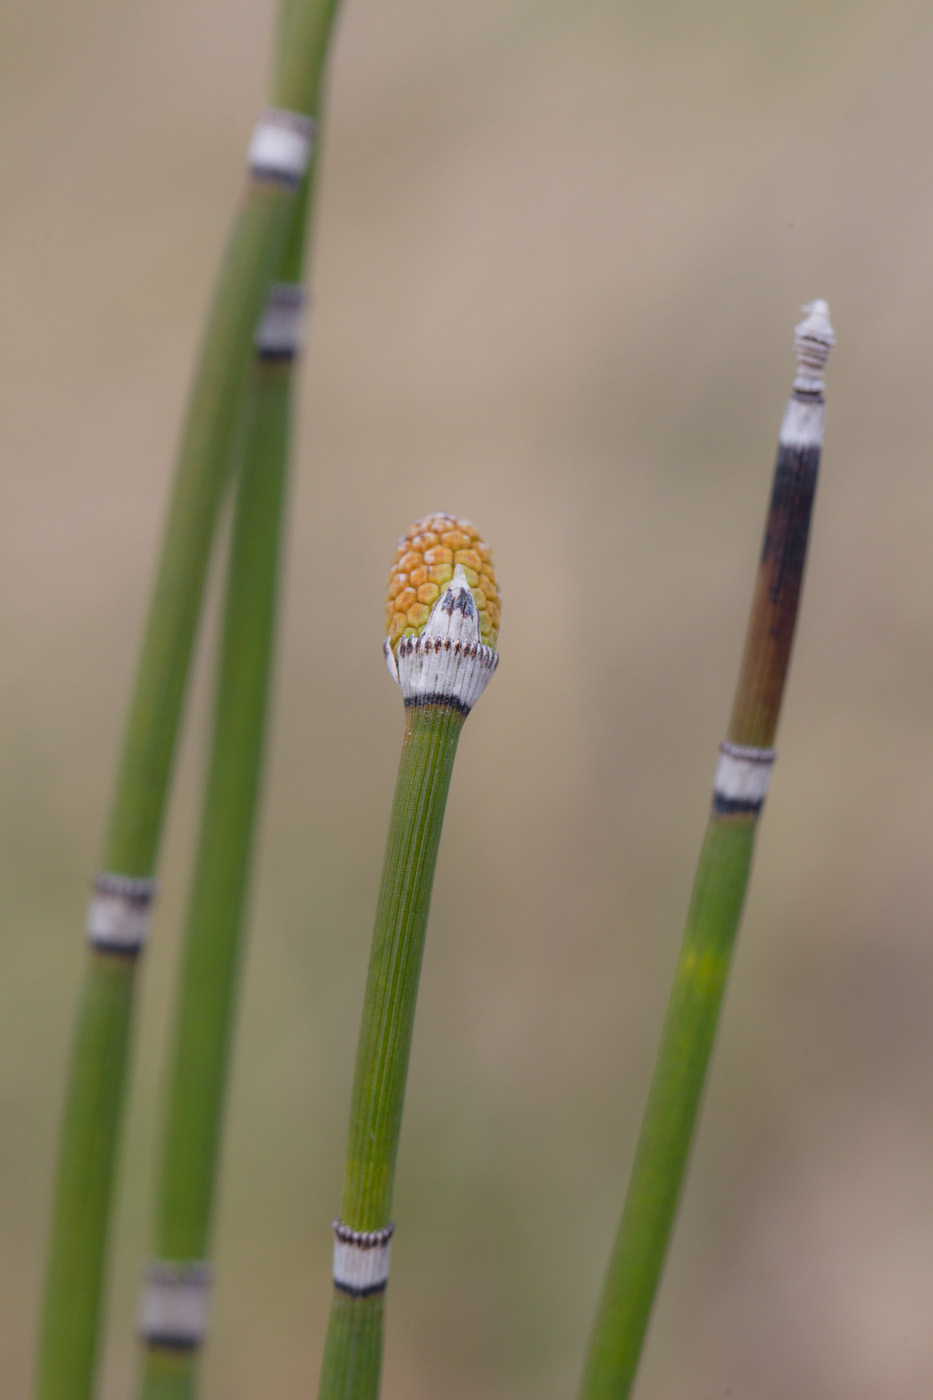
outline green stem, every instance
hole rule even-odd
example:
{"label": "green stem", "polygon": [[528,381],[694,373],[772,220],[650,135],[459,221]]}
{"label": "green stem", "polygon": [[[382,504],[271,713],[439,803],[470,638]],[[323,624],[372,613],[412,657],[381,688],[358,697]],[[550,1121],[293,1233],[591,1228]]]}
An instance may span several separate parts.
{"label": "green stem", "polygon": [[36,1389],[39,1400],[79,1400],[91,1391],[104,1243],[108,1224],[114,1144],[132,1004],[132,968],[113,957],[92,952],[73,1047],[58,1166],[59,1178],[51,1248],[46,1277],[45,1311]]}
{"label": "green stem", "polygon": [[145,1394],[148,1400],[193,1400],[197,1380],[196,1355],[186,1349],[160,1349],[147,1354],[145,1365]]}
{"label": "green stem", "polygon": [[[221,265],[181,441],[173,492],[116,782],[102,865],[111,876],[134,881],[132,900],[146,902],[156,863],[181,712],[213,536],[236,439],[240,403],[251,358],[253,335],[269,282],[282,261],[294,219],[295,185],[252,172]],[[98,939],[92,953],[81,1003],[64,1109],[35,1388],[36,1400],[87,1400],[93,1392],[116,1155],[128,1057],[136,963],[142,940],[135,918],[133,939],[120,946]],[[288,44],[273,87],[273,103],[307,114],[317,109],[324,46],[305,47],[327,35],[335,4],[311,5],[288,0]]]}
{"label": "green stem", "polygon": [[[216,701],[214,734],[197,860],[185,931],[165,1133],[156,1243],[158,1259],[183,1262],[206,1260],[232,1032],[242,928],[259,785],[274,630],[277,570],[286,460],[290,371],[286,364],[269,361],[258,366],[252,393],[253,421],[242,466],[232,542]],[[146,1353],[173,1347],[174,1339],[152,1337]],[[141,1394],[152,1397],[155,1371],[148,1366]]]}
{"label": "green stem", "polygon": [[179,982],[180,997],[171,1075],[157,1253],[173,1261],[205,1258],[219,1129],[222,1114],[240,939],[259,787],[274,636],[281,528],[288,454],[292,361],[259,358],[249,394],[252,421],[246,434],[232,538],[216,693],[213,738],[194,878],[188,909]]}
{"label": "green stem", "polygon": [[[437,853],[456,749],[465,716],[447,704],[430,704],[406,709],[406,727],[384,861],[354,1079],[347,1163],[342,1201],[341,1223],[354,1232],[379,1231],[389,1226],[395,1168],[418,985]],[[379,1286],[364,1296],[355,1296],[336,1284],[321,1374],[320,1400],[372,1400],[378,1393],[381,1364],[384,1294]]]}
{"label": "green stem", "polygon": [[150,875],[155,867],[181,710],[219,506],[233,457],[240,405],[251,359],[252,339],[267,288],[280,263],[294,212],[294,194],[281,186],[251,181],[237,218],[222,268],[186,422],[158,572],[131,706],[104,855],[104,868],[127,875]]}
{"label": "green stem", "polygon": [[749,875],[756,823],[754,817],[713,817],[702,848],[687,923],[615,1247],[605,1284],[580,1395],[582,1400],[620,1400],[630,1393],[659,1280],[682,1186]]}
{"label": "green stem", "polygon": [[632,1388],[683,1185],[750,871],[755,833],[774,756],[772,748],[787,676],[801,591],[823,430],[822,369],[833,341],[825,303],[814,303],[807,320],[797,330],[798,374],[782,427],[772,494],[744,654],[728,735],[717,772],[711,817],[701,854],[684,936],[620,1224],[594,1328],[579,1400],[625,1400]]}

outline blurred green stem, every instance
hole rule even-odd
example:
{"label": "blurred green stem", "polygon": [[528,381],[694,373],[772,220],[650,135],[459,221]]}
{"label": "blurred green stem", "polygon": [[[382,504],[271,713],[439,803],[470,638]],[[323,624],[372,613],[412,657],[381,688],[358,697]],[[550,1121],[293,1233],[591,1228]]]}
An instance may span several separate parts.
{"label": "blurred green stem", "polygon": [[750,869],[756,823],[754,817],[719,817],[712,815],[703,845],[683,942],[629,1184],[619,1234],[604,1288],[580,1396],[582,1400],[620,1400],[630,1393],[659,1280],[686,1167]]}
{"label": "blurred green stem", "polygon": [[[100,877],[90,915],[92,945],[66,1090],[35,1385],[36,1400],[87,1400],[93,1391],[115,1162],[127,1064],[135,971],[144,935],[182,706],[214,532],[235,443],[240,402],[248,372],[254,333],[270,280],[281,264],[294,215],[295,182],[274,177],[254,164],[221,266],[181,440],[174,487],[116,782]],[[323,54],[335,5],[287,0],[287,19],[271,101],[278,107],[305,114],[317,110]]]}
{"label": "blurred green stem", "polygon": [[[291,366],[286,361],[262,360],[256,365],[236,504],[216,695],[214,733],[196,866],[185,930],[164,1142],[155,1253],[160,1260],[189,1262],[206,1260],[231,1042],[241,938],[260,776],[274,629],[278,554],[286,468]],[[147,1340],[141,1395],[150,1400],[156,1395],[193,1393],[193,1373],[200,1337],[155,1328]],[[183,1352],[182,1363],[166,1367],[163,1351]]]}

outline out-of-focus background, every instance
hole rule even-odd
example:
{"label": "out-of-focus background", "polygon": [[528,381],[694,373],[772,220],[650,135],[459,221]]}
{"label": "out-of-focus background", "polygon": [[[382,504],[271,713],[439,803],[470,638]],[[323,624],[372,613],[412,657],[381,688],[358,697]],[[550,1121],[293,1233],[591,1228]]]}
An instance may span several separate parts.
{"label": "out-of-focus background", "polygon": [[[329,1300],[330,1220],[338,1205],[351,1072],[374,901],[403,718],[380,654],[385,579],[397,535],[418,515],[440,508],[474,517],[493,545],[504,597],[500,671],[462,740],[435,889],[399,1168],[385,1375],[385,1400],[558,1400],[573,1395],[647,1085],[734,684],[801,302],[827,297],[839,340],[828,374],[828,431],[804,603],[772,788],[689,1183],[638,1386],[643,1400],[893,1400],[933,1393],[933,859],[933,396],[930,391],[933,330],[933,10],[926,4],[553,3],[348,0],[333,51],[276,704],[216,1240],[218,1283],[204,1397],[312,1396]],[[27,1393],[65,1063],[85,956],[81,929],[154,562],[187,380],[268,68],[271,3],[50,4],[2,9],[2,224],[0,940],[0,1391]],[[202,660],[161,870],[163,896],[142,983],[112,1282],[103,1400],[132,1393],[136,1275],[148,1243],[162,1059],[199,792],[211,647]]]}

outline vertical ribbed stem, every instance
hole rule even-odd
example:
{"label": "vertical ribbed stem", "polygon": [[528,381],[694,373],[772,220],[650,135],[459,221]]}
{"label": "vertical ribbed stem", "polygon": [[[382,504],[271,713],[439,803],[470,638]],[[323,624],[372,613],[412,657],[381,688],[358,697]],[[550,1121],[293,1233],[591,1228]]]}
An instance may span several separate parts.
{"label": "vertical ribbed stem", "polygon": [[275,157],[251,160],[249,179],[221,266],[181,439],[172,498],[114,791],[103,864],[89,918],[92,944],[65,1098],[35,1388],[36,1400],[87,1400],[93,1391],[116,1154],[127,1064],[136,962],[145,937],[145,908],[150,900],[179,722],[214,531],[236,439],[239,406],[250,363],[253,336],[269,283],[281,263],[295,210],[296,175],[307,145],[307,127],[301,116],[315,110],[319,97],[323,53],[335,4],[287,0],[288,27],[271,96],[274,103],[297,114],[286,152],[291,171],[275,171]]}
{"label": "vertical ribbed stem", "polygon": [[[233,1022],[238,966],[260,774],[275,617],[277,566],[287,452],[290,365],[285,361],[263,360],[256,369],[250,395],[252,421],[246,431],[231,549],[216,697],[214,732],[195,873],[185,929],[165,1131],[155,1251],[160,1260],[189,1262],[206,1260]],[[186,1394],[200,1339],[200,1307],[193,1326],[190,1319],[154,1327],[148,1339],[142,1396]],[[183,1363],[168,1368],[155,1352],[183,1352]]]}
{"label": "vertical ribbed stem", "polygon": [[[389,1250],[381,1235],[389,1227],[394,1176],[419,977],[438,846],[454,760],[464,714],[446,703],[407,708],[405,733],[383,867],[353,1088],[348,1152],[340,1222],[346,1233],[373,1233],[376,1250]],[[335,1286],[320,1383],[320,1400],[373,1400],[378,1393],[381,1362],[385,1278],[377,1271],[372,1288]]]}
{"label": "vertical ribbed stem", "polygon": [[619,1229],[593,1333],[580,1395],[581,1400],[624,1400],[631,1391],[680,1196],[749,875],[755,832],[774,756],[772,747],[787,673],[801,589],[823,431],[822,369],[834,341],[825,303],[816,302],[797,331],[798,373],[782,424],[772,495],[741,672],[730,726],[717,769],[709,825],[701,853],[683,941]]}

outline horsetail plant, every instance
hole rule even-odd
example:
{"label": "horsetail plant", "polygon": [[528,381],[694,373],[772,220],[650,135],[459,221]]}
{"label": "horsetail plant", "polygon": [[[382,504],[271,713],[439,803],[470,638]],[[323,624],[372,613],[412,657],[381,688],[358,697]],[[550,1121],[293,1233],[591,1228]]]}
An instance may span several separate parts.
{"label": "horsetail plant", "polygon": [[295,212],[295,195],[308,168],[321,76],[321,60],[336,0],[284,0],[271,107],[261,115],[249,147],[247,184],[220,270],[180,444],[173,492],[116,782],[101,871],[96,878],[87,920],[90,961],[79,1014],[64,1108],[35,1385],[36,1400],[88,1400],[94,1385],[115,1162],[127,1064],[136,966],[146,940],[155,887],[154,877],[180,718],[215,527],[238,436],[240,401],[248,372],[253,337],[270,281],[281,263]]}
{"label": "horsetail plant", "polygon": [[490,552],[471,523],[441,514],[418,521],[400,541],[389,583],[385,653],[389,671],[401,689],[405,710],[404,737],[380,887],[353,1086],[348,1151],[340,1217],[334,1221],[333,1297],[322,1367],[319,1400],[374,1400],[379,1391],[385,1294],[389,1268],[392,1193],[420,967],[441,828],[458,740],[466,717],[498,665],[499,596]]}
{"label": "horsetail plant", "polygon": [[580,1394],[581,1400],[623,1400],[630,1395],[680,1195],[749,874],[757,821],[765,799],[775,755],[773,745],[790,657],[804,569],[809,528],[823,437],[823,369],[835,341],[825,301],[810,304],[794,338],[798,368],[781,427],[772,495],[742,665],[727,737],[721,746],[714,782],[711,817],[701,853],[684,937],[620,1225],[594,1328]]}

